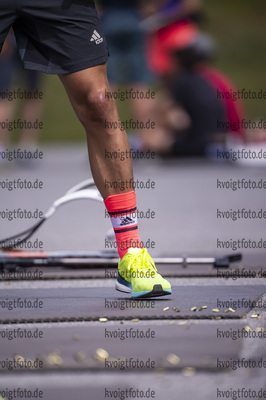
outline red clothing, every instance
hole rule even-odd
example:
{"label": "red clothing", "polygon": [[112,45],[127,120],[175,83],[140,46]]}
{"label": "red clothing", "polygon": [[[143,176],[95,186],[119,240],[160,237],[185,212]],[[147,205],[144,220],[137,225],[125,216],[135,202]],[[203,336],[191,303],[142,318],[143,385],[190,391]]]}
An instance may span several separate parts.
{"label": "red clothing", "polygon": [[216,69],[212,67],[208,66],[204,66],[199,68],[201,74],[207,79],[217,92],[217,98],[221,100],[224,104],[226,115],[226,121],[230,123],[231,128],[230,130],[231,132],[242,136],[243,141],[244,140],[245,132],[241,125],[241,121],[245,118],[244,108],[242,103],[240,99],[234,101],[231,95],[232,92],[237,92],[237,89],[233,83],[226,76]]}

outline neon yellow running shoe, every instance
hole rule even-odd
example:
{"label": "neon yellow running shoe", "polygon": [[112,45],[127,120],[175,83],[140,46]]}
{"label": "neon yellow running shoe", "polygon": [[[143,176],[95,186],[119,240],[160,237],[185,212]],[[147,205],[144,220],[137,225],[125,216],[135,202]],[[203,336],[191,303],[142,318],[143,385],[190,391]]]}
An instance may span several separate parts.
{"label": "neon yellow running shoe", "polygon": [[153,297],[167,295],[171,294],[171,284],[159,274],[152,259],[148,253],[147,249],[129,248],[125,256],[118,262],[118,275],[116,285],[116,289],[123,292],[130,293],[132,298]]}

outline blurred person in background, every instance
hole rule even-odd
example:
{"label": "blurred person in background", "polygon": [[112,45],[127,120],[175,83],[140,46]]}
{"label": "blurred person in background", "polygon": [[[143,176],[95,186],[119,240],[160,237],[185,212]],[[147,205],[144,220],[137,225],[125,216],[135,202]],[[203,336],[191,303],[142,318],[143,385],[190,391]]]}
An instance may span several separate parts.
{"label": "blurred person in background", "polygon": [[[244,117],[243,107],[240,102],[235,102],[230,98],[223,98],[222,93],[234,90],[234,84],[223,74],[217,69],[210,65],[215,52],[215,46],[213,41],[208,35],[202,34],[195,24],[184,22],[179,24],[179,28],[169,33],[164,45],[168,52],[167,59],[169,60],[168,67],[163,73],[164,92],[154,111],[154,116],[157,120],[156,125],[158,129],[152,135],[147,133],[142,136],[142,147],[150,149],[163,156],[198,157],[209,156],[215,158],[217,149],[225,149],[228,133],[233,133],[241,142],[245,142],[245,131],[238,126],[238,122]],[[226,126],[230,120],[230,127]]]}
{"label": "blurred person in background", "polygon": [[147,38],[147,52],[149,67],[154,74],[161,78],[167,74],[171,68],[171,57],[168,50],[168,43],[169,37],[180,35],[180,25],[187,24],[188,26],[198,24],[201,20],[202,16],[201,12],[202,2],[201,0],[154,0],[155,8],[154,13],[145,19],[141,24],[141,28],[146,32]]}
{"label": "blurred person in background", "polygon": [[[34,98],[34,92],[40,89],[42,77],[40,72],[36,71],[27,71],[23,69],[21,61],[18,56],[13,31],[11,30],[6,39],[0,57],[0,122],[13,121],[15,115],[19,115],[22,121],[33,122],[41,119],[43,112],[43,101],[39,98]],[[36,148],[39,134],[38,129],[22,129],[19,133],[19,138],[16,144],[17,148],[31,150]],[[0,153],[10,147],[11,143],[11,137],[12,133],[0,125]],[[26,93],[21,100],[12,96],[12,89],[16,89],[21,82],[21,92]],[[19,165],[24,166],[31,165],[31,160],[23,159],[18,159]],[[15,109],[21,101],[22,103],[19,110]],[[0,154],[0,161],[4,162]]]}
{"label": "blurred person in background", "polygon": [[[108,78],[111,86],[111,90],[114,94],[114,98],[119,100],[126,90],[131,91],[127,96],[130,107],[130,114],[135,120],[145,122],[151,111],[152,103],[150,96],[143,98],[143,96],[151,92],[150,84],[153,84],[153,78],[147,64],[146,47],[146,35],[140,27],[141,20],[154,10],[152,3],[148,0],[99,0],[97,3],[99,7],[102,22],[109,50],[111,56],[108,62],[107,69]],[[135,146],[136,143],[132,139],[131,144]]]}

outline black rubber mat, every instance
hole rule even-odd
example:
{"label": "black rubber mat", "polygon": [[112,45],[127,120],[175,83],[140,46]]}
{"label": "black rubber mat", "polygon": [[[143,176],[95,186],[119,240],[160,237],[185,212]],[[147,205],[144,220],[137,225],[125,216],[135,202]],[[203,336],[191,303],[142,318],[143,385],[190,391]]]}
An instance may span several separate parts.
{"label": "black rubber mat", "polygon": [[[40,327],[26,330],[34,333],[38,328],[38,339],[17,339],[12,341],[6,340],[1,352],[0,361],[0,372],[10,372],[1,361],[8,359],[40,360],[44,363],[39,369],[82,369],[86,368],[101,369],[108,371],[124,371],[136,369],[146,371],[154,370],[159,368],[172,369],[181,369],[187,367],[199,369],[211,369],[220,373],[223,368],[217,361],[236,360],[241,348],[242,339],[233,340],[229,338],[221,338],[222,333],[244,329],[244,324],[232,322],[224,323],[218,322],[214,325],[179,325],[177,320],[174,325],[165,324],[161,325],[155,323],[143,324],[130,322],[122,324],[118,322],[102,324],[98,323],[92,326],[76,327]],[[17,372],[16,367],[12,371]]]}
{"label": "black rubber mat", "polygon": [[[115,279],[117,276],[117,268],[106,267],[96,268],[74,268],[54,267],[36,268],[22,268],[14,272],[0,271],[0,280],[8,281],[17,280],[28,280],[39,279],[39,278],[48,280],[61,279]],[[266,267],[252,266],[253,267],[233,266],[230,268],[214,268],[209,265],[191,265],[187,267],[183,267],[179,265],[160,265],[159,272],[166,277],[211,277],[225,279],[230,279],[234,280],[244,278],[261,278],[266,277]]]}
{"label": "black rubber mat", "polygon": [[132,300],[129,295],[118,292],[113,288],[106,287],[90,288],[24,289],[2,289],[0,299],[0,322],[5,323],[9,322],[26,321],[32,322],[38,320],[42,321],[51,320],[57,321],[72,320],[96,320],[102,317],[116,320],[137,318],[144,319],[153,319],[220,318],[242,318],[252,307],[252,303],[266,292],[265,286],[233,286],[173,286],[173,292],[171,296],[167,296],[144,300]]}

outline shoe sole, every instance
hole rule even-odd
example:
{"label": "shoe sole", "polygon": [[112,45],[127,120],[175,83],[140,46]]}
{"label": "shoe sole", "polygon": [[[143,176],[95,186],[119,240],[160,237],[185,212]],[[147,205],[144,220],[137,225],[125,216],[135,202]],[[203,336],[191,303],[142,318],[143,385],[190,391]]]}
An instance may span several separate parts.
{"label": "shoe sole", "polygon": [[134,298],[143,298],[158,297],[162,296],[169,295],[172,293],[171,289],[163,289],[161,285],[160,284],[154,285],[152,291],[134,292],[132,288],[133,287],[126,286],[117,281],[115,286],[116,290],[127,293],[131,293],[131,297]]}

